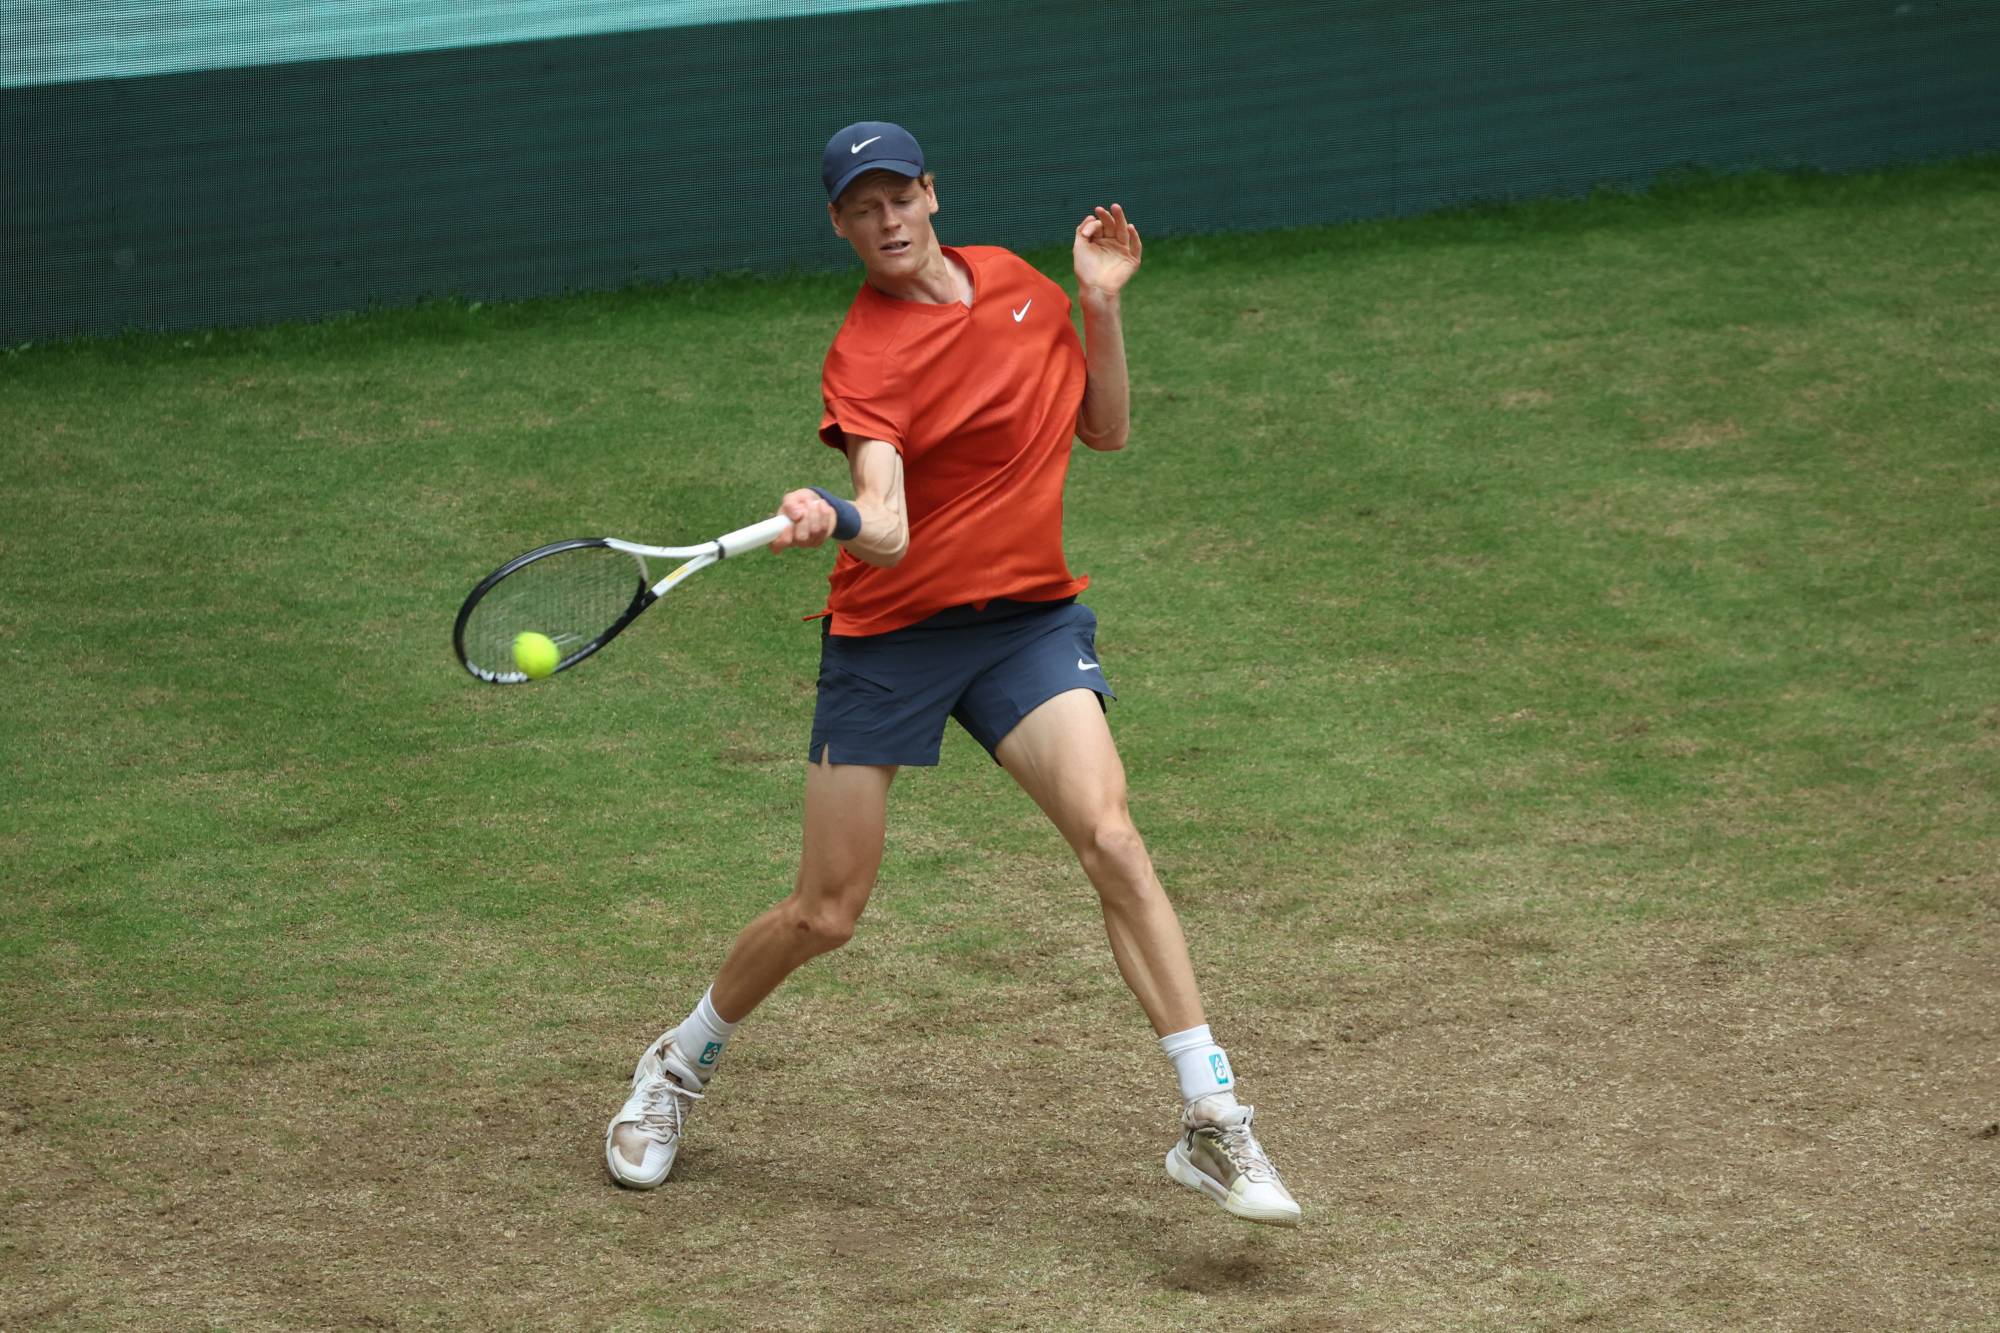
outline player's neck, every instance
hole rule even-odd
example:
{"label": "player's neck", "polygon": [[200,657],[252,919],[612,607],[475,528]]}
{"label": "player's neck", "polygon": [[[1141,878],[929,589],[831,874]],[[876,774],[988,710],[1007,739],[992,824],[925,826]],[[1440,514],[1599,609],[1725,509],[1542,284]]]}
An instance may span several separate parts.
{"label": "player's neck", "polygon": [[961,303],[969,307],[973,300],[974,290],[970,274],[962,263],[944,254],[942,247],[933,241],[930,255],[918,269],[904,274],[881,274],[870,272],[867,281],[885,295],[895,299],[938,305]]}

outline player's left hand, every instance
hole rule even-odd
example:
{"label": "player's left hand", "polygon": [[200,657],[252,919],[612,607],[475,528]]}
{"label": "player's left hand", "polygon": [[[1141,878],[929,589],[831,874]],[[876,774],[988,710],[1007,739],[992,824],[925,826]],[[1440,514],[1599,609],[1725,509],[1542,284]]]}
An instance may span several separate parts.
{"label": "player's left hand", "polygon": [[1074,267],[1080,286],[1087,291],[1094,289],[1103,295],[1116,295],[1137,270],[1141,262],[1142,244],[1138,228],[1128,221],[1120,204],[1115,203],[1108,208],[1098,207],[1078,225],[1073,248]]}

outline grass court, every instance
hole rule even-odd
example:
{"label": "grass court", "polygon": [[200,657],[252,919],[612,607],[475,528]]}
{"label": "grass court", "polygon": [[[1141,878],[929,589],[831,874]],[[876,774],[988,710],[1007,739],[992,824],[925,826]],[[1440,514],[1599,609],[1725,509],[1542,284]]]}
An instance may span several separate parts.
{"label": "grass court", "polygon": [[[1074,457],[1066,525],[1072,567],[1087,572],[1134,801],[1261,1133],[1308,1215],[1296,1234],[1249,1229],[1167,1180],[1172,1074],[1113,968],[1088,885],[1054,832],[967,737],[896,782],[882,879],[855,943],[803,971],[742,1029],[668,1186],[636,1196],[605,1181],[601,1136],[639,1048],[697,997],[738,926],[790,885],[827,554],[746,557],[700,577],[595,660],[552,684],[494,690],[461,674],[447,645],[457,601],[500,558],[565,535],[694,541],[757,519],[792,485],[845,485],[841,460],[816,442],[818,368],[856,277],[741,278],[493,307],[454,301],[308,326],[32,346],[0,354],[0,648],[11,671],[0,826],[0,1323],[60,1327],[479,1327],[993,1329],[1967,1328],[2000,1319],[2000,377],[2000,161],[1870,175],[1693,179],[1631,194],[1254,237],[1153,239],[1126,301],[1136,429],[1125,454]],[[1067,283],[1064,248],[1035,257]]]}

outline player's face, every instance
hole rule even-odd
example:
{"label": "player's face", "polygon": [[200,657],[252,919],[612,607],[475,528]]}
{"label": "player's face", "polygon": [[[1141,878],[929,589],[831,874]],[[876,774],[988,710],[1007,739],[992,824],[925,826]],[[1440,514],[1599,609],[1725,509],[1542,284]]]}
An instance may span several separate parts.
{"label": "player's face", "polygon": [[834,230],[851,244],[872,276],[895,278],[919,272],[937,249],[930,218],[939,210],[934,187],[911,179],[887,175],[865,178],[828,206]]}

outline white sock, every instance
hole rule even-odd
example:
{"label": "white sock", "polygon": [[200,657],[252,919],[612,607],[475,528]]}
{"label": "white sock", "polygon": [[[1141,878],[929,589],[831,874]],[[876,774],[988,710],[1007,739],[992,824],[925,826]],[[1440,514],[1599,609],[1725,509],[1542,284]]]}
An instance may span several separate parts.
{"label": "white sock", "polygon": [[712,1005],[712,987],[703,996],[694,1009],[678,1026],[674,1044],[677,1052],[705,1081],[712,1076],[722,1053],[737,1024],[723,1021]]}
{"label": "white sock", "polygon": [[1159,1038],[1161,1047],[1174,1065],[1184,1102],[1191,1103],[1203,1097],[1222,1096],[1234,1105],[1235,1080],[1225,1052],[1214,1040],[1206,1024]]}

